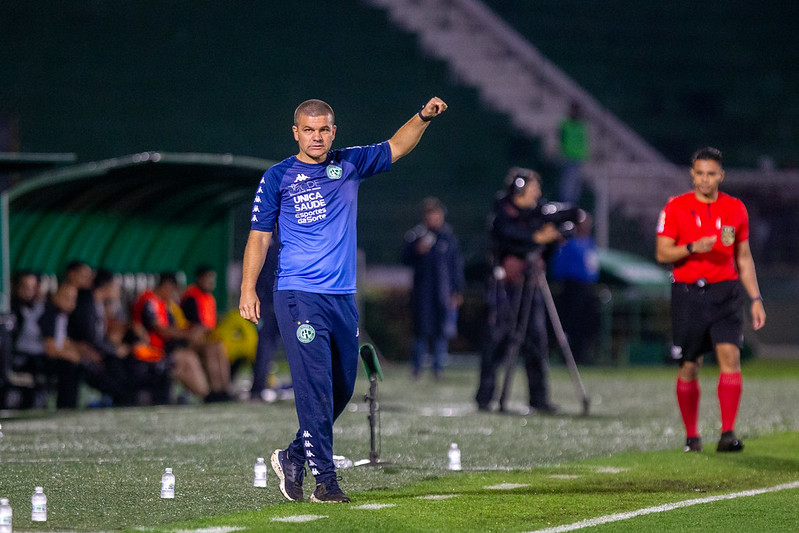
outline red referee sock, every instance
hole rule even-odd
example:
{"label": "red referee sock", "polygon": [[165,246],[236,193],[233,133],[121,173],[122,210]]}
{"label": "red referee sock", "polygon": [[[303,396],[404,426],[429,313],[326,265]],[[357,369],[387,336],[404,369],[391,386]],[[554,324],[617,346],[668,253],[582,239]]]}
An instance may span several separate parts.
{"label": "red referee sock", "polygon": [[700,437],[697,428],[697,423],[700,399],[700,389],[698,380],[685,381],[679,378],[677,380],[676,392],[678,403],[686,431],[686,438]]}
{"label": "red referee sock", "polygon": [[740,400],[742,389],[742,377],[739,371],[734,373],[720,373],[717,392],[720,406],[722,433],[728,431],[732,431],[734,427]]}

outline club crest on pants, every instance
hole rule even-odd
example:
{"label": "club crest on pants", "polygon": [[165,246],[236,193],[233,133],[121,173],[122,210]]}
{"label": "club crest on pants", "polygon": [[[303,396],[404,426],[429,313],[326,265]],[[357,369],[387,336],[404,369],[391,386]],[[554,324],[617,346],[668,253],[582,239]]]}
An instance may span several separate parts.
{"label": "club crest on pants", "polygon": [[302,343],[306,344],[312,342],[316,336],[315,330],[312,325],[307,323],[305,324],[300,324],[297,329],[296,332],[297,339]]}

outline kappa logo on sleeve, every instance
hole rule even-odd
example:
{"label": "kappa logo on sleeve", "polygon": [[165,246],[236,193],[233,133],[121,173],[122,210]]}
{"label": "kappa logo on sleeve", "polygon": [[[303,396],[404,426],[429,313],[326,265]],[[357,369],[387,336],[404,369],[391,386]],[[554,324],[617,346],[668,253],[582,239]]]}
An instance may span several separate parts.
{"label": "kappa logo on sleeve", "polygon": [[312,325],[307,323],[299,325],[296,331],[296,336],[298,340],[302,343],[306,344],[312,342],[316,335],[315,330]]}

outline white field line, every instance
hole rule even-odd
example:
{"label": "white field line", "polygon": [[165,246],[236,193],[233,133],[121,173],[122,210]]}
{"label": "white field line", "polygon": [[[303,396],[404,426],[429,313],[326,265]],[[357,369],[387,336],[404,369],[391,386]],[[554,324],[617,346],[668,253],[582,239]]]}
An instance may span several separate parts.
{"label": "white field line", "polygon": [[529,533],[558,533],[576,530],[608,523],[625,520],[640,516],[668,511],[700,504],[751,496],[791,489],[799,488],[799,481],[788,483],[761,489],[756,489],[727,494],[687,500],[679,502],[641,509],[629,512],[608,515],[550,528],[536,530]]}

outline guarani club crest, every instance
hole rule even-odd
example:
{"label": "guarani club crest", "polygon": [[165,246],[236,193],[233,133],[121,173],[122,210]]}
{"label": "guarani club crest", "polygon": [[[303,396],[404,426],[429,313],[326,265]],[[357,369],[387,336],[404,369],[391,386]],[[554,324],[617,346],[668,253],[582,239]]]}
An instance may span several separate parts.
{"label": "guarani club crest", "polygon": [[308,323],[303,324],[299,323],[298,327],[296,331],[296,336],[299,341],[306,344],[312,342],[316,335],[314,327]]}
{"label": "guarani club crest", "polygon": [[342,177],[343,171],[341,167],[334,164],[331,164],[326,167],[326,174],[329,179],[336,180],[340,179]]}

